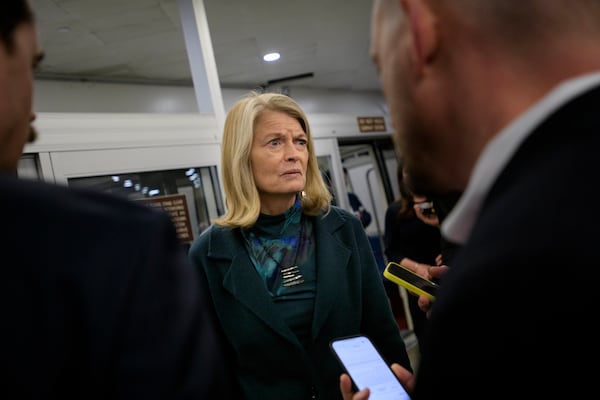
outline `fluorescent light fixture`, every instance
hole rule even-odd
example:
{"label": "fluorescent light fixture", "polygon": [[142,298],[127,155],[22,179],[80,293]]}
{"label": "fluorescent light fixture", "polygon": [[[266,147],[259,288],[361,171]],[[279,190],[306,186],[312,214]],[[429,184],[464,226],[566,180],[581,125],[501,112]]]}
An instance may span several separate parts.
{"label": "fluorescent light fixture", "polygon": [[272,62],[277,60],[280,58],[280,54],[276,52],[272,52],[274,53],[269,53],[263,56],[263,60],[268,62]]}

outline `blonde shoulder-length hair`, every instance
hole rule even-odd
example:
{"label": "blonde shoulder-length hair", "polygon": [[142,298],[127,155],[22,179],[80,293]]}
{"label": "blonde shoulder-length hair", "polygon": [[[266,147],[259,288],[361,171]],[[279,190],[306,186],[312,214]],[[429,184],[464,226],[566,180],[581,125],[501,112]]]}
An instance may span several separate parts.
{"label": "blonde shoulder-length hair", "polygon": [[332,196],[324,182],[320,171],[315,153],[313,140],[309,124],[306,115],[297,103],[287,95],[272,93],[262,93],[252,92],[247,96],[241,99],[230,109],[226,117],[222,141],[222,175],[226,205],[226,213],[213,221],[216,225],[224,226],[248,228],[254,225],[260,213],[261,206],[258,192],[252,171],[250,156],[253,140],[255,124],[262,113],[268,110],[273,111],[283,112],[298,120],[307,137],[308,162],[307,167],[306,185],[301,195],[302,212],[308,215],[317,215],[324,211],[329,213]]}

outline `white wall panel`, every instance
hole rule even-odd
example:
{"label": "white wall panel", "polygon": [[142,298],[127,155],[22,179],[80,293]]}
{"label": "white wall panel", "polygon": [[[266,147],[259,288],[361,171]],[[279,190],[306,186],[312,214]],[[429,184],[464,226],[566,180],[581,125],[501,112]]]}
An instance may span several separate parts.
{"label": "white wall panel", "polygon": [[184,144],[218,143],[220,135],[217,126],[215,116],[206,114],[138,114],[92,113],[38,113],[38,117],[34,124],[39,132],[38,139],[32,144],[27,144],[25,152],[63,151],[70,150],[86,150],[104,148],[142,147]]}
{"label": "white wall panel", "polygon": [[[83,82],[67,81],[35,80],[34,109],[39,112],[134,113],[192,113],[199,112],[193,87]],[[306,113],[315,114],[327,113],[334,114],[346,114],[356,116],[381,116],[388,117],[387,107],[384,99],[380,92],[370,91],[320,90],[293,88],[289,93],[301,106]],[[241,89],[221,88],[224,106],[226,111],[239,99],[249,93],[250,89]]]}
{"label": "white wall panel", "polygon": [[216,144],[204,145],[170,146],[139,148],[131,148],[96,150],[51,152],[51,159],[56,183],[66,184],[68,179],[74,177],[95,176],[135,172],[166,170],[191,167],[214,166],[220,166],[220,146]]}

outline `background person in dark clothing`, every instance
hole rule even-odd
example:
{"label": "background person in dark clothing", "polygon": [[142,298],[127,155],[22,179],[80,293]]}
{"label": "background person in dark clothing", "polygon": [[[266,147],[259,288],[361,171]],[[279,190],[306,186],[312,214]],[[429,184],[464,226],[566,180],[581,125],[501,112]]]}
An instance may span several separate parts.
{"label": "background person in dark clothing", "polygon": [[[433,205],[434,213],[428,214],[424,214],[419,206],[414,206],[415,215],[422,221],[427,224],[439,228],[460,197],[460,193],[447,193],[449,194],[429,196]],[[444,265],[449,266],[453,257],[459,246],[458,244],[450,241],[441,235],[440,240],[441,251],[439,256],[436,260],[436,265]]]}
{"label": "background person in dark clothing", "polygon": [[[422,275],[427,274],[429,266],[436,265],[436,258],[440,253],[441,234],[438,227],[427,224],[417,217],[413,207],[416,201],[423,201],[427,199],[412,194],[404,182],[401,163],[398,164],[397,178],[400,192],[400,197],[387,208],[385,215],[384,250],[387,261],[394,261]],[[426,323],[426,316],[424,311],[418,307],[418,297],[409,293],[408,302],[413,324],[413,329],[418,341],[422,339]],[[397,294],[399,289],[396,284],[384,279],[389,295]]]}

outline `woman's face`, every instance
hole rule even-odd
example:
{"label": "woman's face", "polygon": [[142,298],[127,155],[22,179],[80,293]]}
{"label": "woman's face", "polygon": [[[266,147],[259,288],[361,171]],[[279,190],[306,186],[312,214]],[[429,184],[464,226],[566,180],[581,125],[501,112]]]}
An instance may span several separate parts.
{"label": "woman's face", "polygon": [[251,158],[252,171],[261,201],[261,212],[272,215],[281,214],[294,204],[296,194],[304,190],[306,182],[306,175],[308,159],[308,139],[299,122],[294,118],[285,113],[276,111],[265,111],[256,121],[250,158]]}

